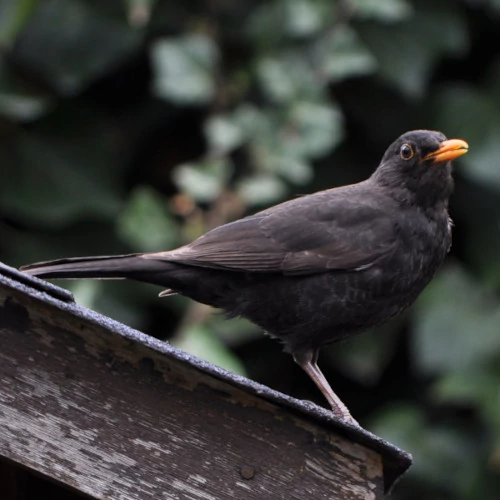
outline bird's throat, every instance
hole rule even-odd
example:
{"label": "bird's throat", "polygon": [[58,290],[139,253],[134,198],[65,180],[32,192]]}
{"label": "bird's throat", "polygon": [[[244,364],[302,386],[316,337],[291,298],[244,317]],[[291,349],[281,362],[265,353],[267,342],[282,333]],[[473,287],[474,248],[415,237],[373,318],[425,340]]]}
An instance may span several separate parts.
{"label": "bird's throat", "polygon": [[409,175],[404,175],[400,172],[389,169],[379,168],[372,176],[373,181],[381,188],[401,206],[417,206],[426,211],[435,207],[440,207],[447,206],[449,198],[453,190],[453,179],[451,173],[451,164],[442,165],[425,170],[424,169]]}

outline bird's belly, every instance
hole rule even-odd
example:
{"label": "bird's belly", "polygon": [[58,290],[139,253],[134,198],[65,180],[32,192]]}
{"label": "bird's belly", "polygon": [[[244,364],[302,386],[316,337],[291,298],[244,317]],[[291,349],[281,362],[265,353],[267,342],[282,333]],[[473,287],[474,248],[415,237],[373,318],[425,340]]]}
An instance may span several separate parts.
{"label": "bird's belly", "polygon": [[381,324],[408,308],[427,284],[440,266],[444,258],[446,252],[432,252],[425,254],[413,254],[411,258],[401,255],[396,258],[365,270],[356,272],[331,272],[307,276],[288,277],[284,280],[282,275],[273,280],[269,275],[262,283],[253,282],[247,289],[248,295],[235,313],[248,318],[272,335],[283,340],[287,346],[287,350],[293,351],[301,348],[316,347],[340,340]]}
{"label": "bird's belly", "polygon": [[282,339],[289,351],[306,348],[315,348],[347,337],[381,324],[405,310],[416,298],[433,276],[444,260],[448,246],[444,244],[433,247],[431,239],[419,240],[419,248],[404,249],[368,268],[357,271],[332,271],[309,275],[292,276],[279,273],[245,273],[175,265],[169,270],[168,277],[173,289],[203,303],[223,309],[231,316],[245,317],[273,336]]}

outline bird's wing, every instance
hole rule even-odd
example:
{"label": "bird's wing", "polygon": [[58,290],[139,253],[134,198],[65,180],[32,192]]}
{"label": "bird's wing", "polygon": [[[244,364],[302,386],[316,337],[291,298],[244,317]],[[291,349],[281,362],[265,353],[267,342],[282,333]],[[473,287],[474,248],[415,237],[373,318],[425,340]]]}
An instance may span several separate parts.
{"label": "bird's wing", "polygon": [[344,196],[324,196],[326,192],[289,202],[240,220],[215,228],[188,245],[172,251],[144,255],[145,258],[162,259],[197,266],[246,272],[280,272],[288,274],[310,274],[333,270],[349,270],[363,268],[372,264],[395,248],[397,234],[393,217],[376,204],[361,200],[350,200]]}

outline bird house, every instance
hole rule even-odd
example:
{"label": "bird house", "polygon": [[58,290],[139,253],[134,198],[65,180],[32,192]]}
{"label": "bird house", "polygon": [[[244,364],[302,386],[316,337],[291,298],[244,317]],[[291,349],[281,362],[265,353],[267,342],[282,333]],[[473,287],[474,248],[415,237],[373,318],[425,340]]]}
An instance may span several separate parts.
{"label": "bird house", "polygon": [[[0,265],[0,497],[5,500],[39,498],[45,481],[52,488],[65,490],[66,496],[48,495],[52,498],[141,499],[236,499],[290,498],[380,499],[411,464],[411,456],[366,431],[336,420],[330,412],[311,403],[299,401],[200,360],[169,345],[77,305],[70,292]],[[25,494],[31,481],[38,485],[32,496]]]}

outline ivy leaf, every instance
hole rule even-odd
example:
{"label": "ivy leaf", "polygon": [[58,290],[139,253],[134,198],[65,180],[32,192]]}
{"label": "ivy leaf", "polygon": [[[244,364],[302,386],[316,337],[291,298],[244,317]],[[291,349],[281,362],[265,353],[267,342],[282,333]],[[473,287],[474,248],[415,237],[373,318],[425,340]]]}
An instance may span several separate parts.
{"label": "ivy leaf", "polygon": [[174,346],[202,359],[235,373],[245,375],[245,370],[243,366],[236,356],[232,354],[232,352],[205,326],[198,324],[190,327],[182,333],[179,339],[174,339],[171,341]]}
{"label": "ivy leaf", "polygon": [[[89,111],[69,105],[59,107],[57,111],[38,121],[27,130],[23,130],[0,145],[0,163],[4,172],[0,186],[0,208],[12,217],[25,219],[44,225],[61,225],[90,214],[98,215],[105,219],[116,217],[121,206],[123,194],[117,178],[120,172],[116,167],[116,158],[112,134],[102,116]],[[91,139],[93,147],[88,147]]]}
{"label": "ivy leaf", "polygon": [[118,232],[124,240],[128,242],[130,246],[144,252],[153,252],[163,250],[174,247],[178,242],[179,238],[178,231],[178,227],[174,219],[168,213],[165,209],[165,205],[163,200],[158,193],[146,186],[138,186],[132,193],[118,220]]}
{"label": "ivy leaf", "polygon": [[188,104],[204,104],[211,100],[215,91],[214,73],[219,57],[218,48],[210,37],[199,34],[188,34],[172,39],[159,40],[152,45],[151,52],[151,57],[154,73],[153,92],[160,97],[177,103]]}
{"label": "ivy leaf", "polygon": [[305,60],[300,54],[291,53],[276,54],[267,56],[260,59],[257,66],[257,73],[261,87],[269,100],[276,103],[287,103],[297,99],[308,100],[313,100],[323,95],[325,84],[314,69],[310,62]]}
{"label": "ivy leaf", "polygon": [[223,191],[232,173],[232,167],[228,159],[221,157],[222,158],[207,159],[197,163],[189,163],[180,165],[174,170],[173,175],[174,181],[181,190],[189,195],[195,200],[199,202],[210,202],[217,198]]}
{"label": "ivy leaf", "polygon": [[424,372],[435,374],[455,370],[457,366],[462,369],[487,359],[500,348],[500,335],[498,335],[498,326],[500,322],[500,305],[494,296],[476,282],[457,265],[449,265],[428,286],[418,301],[414,327],[414,345],[417,363]]}
{"label": "ivy leaf", "polygon": [[39,92],[26,84],[7,66],[3,59],[0,59],[0,115],[4,116],[14,121],[22,122],[36,120],[48,112],[54,106],[54,100],[45,93]]}
{"label": "ivy leaf", "polygon": [[294,104],[289,112],[288,118],[282,128],[282,146],[288,155],[297,157],[314,159],[323,156],[340,143],[343,137],[343,116],[337,107],[329,103],[299,101]]}
{"label": "ivy leaf", "polygon": [[413,6],[405,0],[348,0],[348,3],[356,19],[374,19],[385,22],[397,22],[409,18],[413,12]]}
{"label": "ivy leaf", "polygon": [[14,1],[10,0],[5,0],[0,2],[0,46],[4,47],[12,43],[24,24],[29,18],[38,4],[38,0],[18,0]]}
{"label": "ivy leaf", "polygon": [[[376,434],[404,449],[411,449],[413,457],[412,477],[415,484],[430,484],[442,491],[452,492],[450,498],[457,498],[470,484],[474,484],[475,474],[474,465],[477,458],[477,432],[471,433],[464,430],[447,422],[443,424],[428,421],[424,412],[418,406],[404,405],[395,405],[387,409],[376,418],[370,426],[370,430]],[[451,486],[449,480],[453,476],[457,477]]]}
{"label": "ivy leaf", "polygon": [[286,32],[293,36],[300,37],[311,36],[317,33],[324,26],[328,13],[328,7],[327,2],[319,0],[314,1],[308,0],[294,0],[282,2],[283,12],[283,21]]}
{"label": "ivy leaf", "polygon": [[320,39],[314,50],[320,70],[331,81],[336,82],[350,77],[367,75],[373,72],[377,68],[377,63],[374,57],[366,48],[359,38],[354,30],[347,26],[338,26],[333,29],[325,36]]}
{"label": "ivy leaf", "polygon": [[221,155],[229,153],[242,144],[244,137],[244,132],[233,116],[227,115],[215,115],[210,117],[204,124],[205,134],[211,152],[216,155]]}
{"label": "ivy leaf", "polygon": [[63,96],[73,95],[82,90],[97,78],[102,76],[132,55],[139,47],[142,37],[140,33],[129,28],[126,24],[107,19],[96,14],[87,3],[79,0],[53,0],[39,3],[37,8],[19,35],[13,48],[12,55],[17,64],[35,74]]}
{"label": "ivy leaf", "polygon": [[391,360],[396,349],[398,335],[401,324],[401,320],[393,320],[383,326],[352,339],[340,345],[333,346],[327,350],[328,356],[333,360],[336,367],[351,378],[357,380],[366,386],[372,386],[378,384],[381,376]]}
{"label": "ivy leaf", "polygon": [[322,29],[331,24],[335,13],[329,0],[279,0],[271,2],[264,2],[252,8],[244,31],[249,33],[254,43],[262,48],[270,48],[282,44],[284,40],[311,37],[318,34]]}
{"label": "ivy leaf", "polygon": [[277,173],[294,184],[303,185],[310,181],[313,177],[313,170],[310,164],[303,161],[296,157],[278,156],[276,159],[276,164],[274,167]]}
{"label": "ivy leaf", "polygon": [[433,390],[433,394],[439,401],[457,404],[474,404],[481,407],[486,401],[496,399],[494,396],[498,390],[499,376],[480,366],[480,365],[470,367],[457,369],[447,373],[435,383]]}
{"label": "ivy leaf", "polygon": [[287,191],[285,184],[280,179],[275,176],[263,174],[259,174],[241,180],[237,185],[237,193],[248,205],[268,205],[276,202],[284,197]]}
{"label": "ivy leaf", "polygon": [[456,192],[452,200],[454,216],[461,221],[465,237],[463,241],[465,252],[484,281],[492,286],[500,285],[500,261],[498,257],[500,250],[500,232],[497,227],[500,216],[500,206],[498,197],[500,193],[500,171],[496,159],[500,157],[500,147],[498,139],[500,135],[500,111],[498,107],[498,98],[500,94],[500,72],[497,68],[480,88],[462,85],[442,87],[431,104],[436,114],[436,128],[444,130],[449,137],[464,138],[470,145],[469,153],[455,162],[455,170],[460,173],[461,182],[457,182]]}
{"label": "ivy leaf", "polygon": [[416,98],[421,97],[426,89],[433,67],[443,56],[464,54],[468,47],[468,31],[461,12],[456,5],[452,4],[434,2],[425,4],[415,12],[413,16],[404,21],[389,25],[378,23],[363,23],[357,26],[357,32],[376,58],[378,65],[378,73],[381,78],[401,91],[409,97]]}
{"label": "ivy leaf", "polygon": [[[494,187],[500,191],[500,170],[495,159],[500,157],[500,143],[498,139],[500,132],[500,111],[498,107],[495,92],[500,92],[500,84],[497,89],[478,91],[466,86],[457,86],[443,90],[436,96],[437,124],[451,136],[466,138],[471,147],[467,155],[460,159],[461,172],[471,179],[488,187]],[[461,110],[457,114],[457,109]]]}

